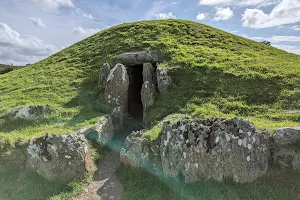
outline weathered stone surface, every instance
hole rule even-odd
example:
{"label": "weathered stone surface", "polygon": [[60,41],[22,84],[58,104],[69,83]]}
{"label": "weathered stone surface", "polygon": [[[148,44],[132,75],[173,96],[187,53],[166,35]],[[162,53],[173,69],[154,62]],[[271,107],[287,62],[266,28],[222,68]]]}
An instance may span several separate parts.
{"label": "weathered stone surface", "polygon": [[141,65],[144,63],[153,63],[160,62],[163,60],[162,55],[160,52],[156,51],[141,51],[137,52],[130,52],[121,54],[117,56],[117,61],[127,66]]}
{"label": "weathered stone surface", "polygon": [[127,109],[128,101],[128,96],[129,78],[125,66],[121,64],[117,64],[110,72],[110,73],[107,79],[107,83],[105,91],[105,99],[109,105],[113,107],[113,108],[121,106],[123,106],[124,110],[122,111],[127,112],[126,107]]}
{"label": "weathered stone surface", "polygon": [[33,121],[38,120],[44,118],[44,116],[53,112],[49,107],[45,106],[33,105],[29,105],[31,106],[25,106],[22,108],[16,110],[10,114],[10,116],[11,118],[28,120]]}
{"label": "weathered stone surface", "polygon": [[273,153],[273,159],[276,165],[281,168],[294,169],[300,169],[300,145],[299,147],[300,141],[300,128],[295,128],[291,127],[289,128],[283,128],[276,130],[274,137],[274,143],[275,149]]}
{"label": "weathered stone surface", "polygon": [[137,131],[138,132],[134,132],[127,137],[123,148],[120,154],[120,159],[122,163],[129,165],[136,168],[142,167],[140,166],[146,167],[150,165],[150,160],[149,155],[150,157],[150,151],[149,140],[146,138],[142,137],[143,132]]}
{"label": "weathered stone surface", "polygon": [[88,147],[88,143],[86,140],[84,135],[80,133],[69,135],[55,135],[47,134],[41,137],[31,139],[27,151],[28,156],[27,165],[28,168],[32,169],[42,176],[48,179],[66,179],[82,178],[87,172],[91,172],[95,170],[95,167]]}
{"label": "weathered stone surface", "polygon": [[279,145],[284,145],[293,144],[300,140],[300,127],[286,127],[288,128],[283,128],[276,130],[274,139],[276,144]]}
{"label": "weathered stone surface", "polygon": [[113,125],[115,128],[115,130],[119,130],[123,127],[124,113],[124,107],[122,106],[118,106],[120,107],[115,107],[112,112],[111,114],[112,118]]}
{"label": "weathered stone surface", "polygon": [[165,70],[159,69],[157,69],[157,80],[158,88],[160,93],[163,94],[167,92],[169,87],[171,83],[171,79],[170,77]]}
{"label": "weathered stone surface", "polygon": [[146,113],[146,112],[149,108],[150,107],[154,104],[155,96],[155,88],[154,84],[150,83],[147,81],[143,83],[141,91],[141,97],[143,108],[144,114],[144,118]]}
{"label": "weathered stone surface", "polygon": [[95,125],[95,128],[87,127],[80,130],[80,133],[83,133],[86,137],[89,140],[100,144],[103,145],[107,144],[113,137],[114,133],[114,127],[112,121],[112,119],[110,115],[106,115],[97,120],[97,121]]}
{"label": "weathered stone surface", "polygon": [[143,82],[149,81],[147,82],[154,84],[156,83],[155,78],[155,70],[154,66],[150,63],[144,63],[143,66]]}
{"label": "weathered stone surface", "polygon": [[268,142],[268,134],[262,131],[256,130],[254,126],[248,122],[238,118],[232,119],[211,119],[213,120],[184,119],[173,124],[168,122],[164,124],[162,133],[157,141],[153,143],[148,139],[139,135],[132,134],[127,139],[124,147],[122,151],[125,162],[131,165],[142,166],[146,163],[148,168],[150,162],[157,168],[153,171],[159,172],[163,172],[164,174],[175,178],[182,177],[184,182],[194,182],[203,179],[214,179],[222,182],[226,178],[231,178],[237,182],[243,183],[246,182],[252,182],[256,180],[267,172],[269,155]]}
{"label": "weathered stone surface", "polygon": [[109,63],[104,63],[100,68],[99,73],[99,77],[98,86],[100,89],[104,89],[106,88],[106,84],[107,78],[110,72],[111,67]]}

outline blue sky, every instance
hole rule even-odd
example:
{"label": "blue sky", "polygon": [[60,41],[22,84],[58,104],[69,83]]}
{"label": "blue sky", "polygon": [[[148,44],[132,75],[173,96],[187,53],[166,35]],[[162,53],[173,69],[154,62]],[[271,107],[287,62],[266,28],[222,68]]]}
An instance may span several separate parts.
{"label": "blue sky", "polygon": [[145,0],[40,0],[0,0],[0,63],[26,64],[38,61],[62,49],[99,31],[121,23],[143,20],[176,18],[190,20],[205,24],[257,41],[267,40],[271,42],[274,47],[283,49],[290,52],[300,54],[300,0],[157,0],[155,1]]}

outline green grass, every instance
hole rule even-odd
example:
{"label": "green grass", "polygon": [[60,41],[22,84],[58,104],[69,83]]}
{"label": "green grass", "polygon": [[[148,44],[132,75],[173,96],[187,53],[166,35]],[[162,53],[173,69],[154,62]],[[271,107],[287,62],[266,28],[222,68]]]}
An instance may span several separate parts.
{"label": "green grass", "polygon": [[300,171],[292,171],[280,172],[272,171],[255,183],[249,184],[238,184],[228,180],[223,183],[221,183],[209,180],[199,182],[191,184],[182,184],[166,178],[153,176],[145,171],[123,166],[118,170],[118,176],[123,184],[124,186],[124,200],[138,200],[142,199],[147,200],[230,200],[234,199],[251,200],[255,199],[264,200],[279,200],[286,199],[293,200],[300,199]]}
{"label": "green grass", "polygon": [[[204,25],[193,22],[181,20],[157,20],[122,24],[100,32],[63,50],[52,56],[39,62],[1,76],[0,83],[0,115],[4,116],[17,107],[34,104],[47,105],[56,110],[58,120],[44,126],[43,122],[39,125],[26,125],[10,130],[13,136],[8,136],[14,139],[18,137],[38,135],[48,130],[55,132],[62,132],[77,128],[76,124],[70,125],[70,121],[80,118],[82,123],[93,119],[95,113],[105,113],[101,106],[103,101],[102,94],[97,87],[99,67],[105,62],[114,63],[116,55],[124,52],[142,50],[161,50],[166,60],[158,65],[167,70],[172,78],[173,84],[169,93],[158,97],[153,107],[149,112],[146,120],[147,124],[155,125],[167,116],[175,113],[199,117],[239,116],[250,119],[261,128],[276,128],[280,126],[296,126],[300,124],[300,100],[300,56],[293,54]],[[2,137],[6,133],[1,126],[0,130]]]}
{"label": "green grass", "polygon": [[69,187],[67,182],[52,181],[48,181],[34,173],[30,172],[24,172],[17,169],[9,169],[0,169],[0,199],[3,200],[39,200],[43,199],[45,200],[55,195],[57,195],[62,191],[70,191],[70,187]]}

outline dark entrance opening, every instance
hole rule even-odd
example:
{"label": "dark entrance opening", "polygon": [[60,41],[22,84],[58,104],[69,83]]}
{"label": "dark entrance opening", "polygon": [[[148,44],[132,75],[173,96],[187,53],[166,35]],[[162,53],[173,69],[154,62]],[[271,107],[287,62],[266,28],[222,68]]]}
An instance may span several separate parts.
{"label": "dark entrance opening", "polygon": [[128,113],[133,119],[139,121],[137,122],[142,122],[143,118],[143,107],[141,97],[141,92],[143,81],[143,65],[137,65],[135,66],[127,67],[127,72],[129,77],[129,81],[128,100]]}

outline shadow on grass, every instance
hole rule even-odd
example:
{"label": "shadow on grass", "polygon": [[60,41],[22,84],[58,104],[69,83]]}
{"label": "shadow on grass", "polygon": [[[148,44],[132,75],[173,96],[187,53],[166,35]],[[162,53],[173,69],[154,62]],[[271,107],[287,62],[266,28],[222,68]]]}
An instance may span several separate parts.
{"label": "shadow on grass", "polygon": [[35,173],[28,171],[25,172],[18,169],[11,168],[9,169],[5,168],[0,168],[0,200],[36,200],[47,199],[62,192],[67,192],[72,189],[68,186],[68,182],[64,181],[49,181],[43,178]]}
{"label": "shadow on grass", "polygon": [[211,200],[220,199],[224,200],[241,199],[246,200],[261,199],[265,200],[300,199],[300,171],[288,171],[284,172],[272,171],[255,183],[247,184],[241,184],[230,181],[226,181],[222,183],[210,180],[202,181],[190,184],[183,184],[167,178],[160,178],[153,176],[145,171],[124,166],[121,166],[118,171],[118,175],[124,187],[124,200],[138,200],[142,199],[151,200]]}

